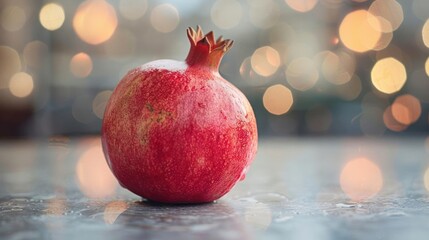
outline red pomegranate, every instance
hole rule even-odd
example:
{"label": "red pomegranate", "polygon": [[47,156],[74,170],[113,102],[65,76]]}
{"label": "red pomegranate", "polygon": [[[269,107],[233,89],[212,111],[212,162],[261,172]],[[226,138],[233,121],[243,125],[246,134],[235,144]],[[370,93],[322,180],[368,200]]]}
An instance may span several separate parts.
{"label": "red pomegranate", "polygon": [[215,40],[213,32],[204,35],[199,26],[196,31],[190,27],[187,32],[191,47],[185,62],[170,60],[157,60],[136,68],[127,73],[117,86],[109,100],[105,112],[102,127],[102,141],[104,153],[109,166],[121,185],[134,193],[152,201],[168,203],[194,203],[211,202],[223,196],[244,176],[256,153],[257,147],[257,131],[254,113],[246,97],[235,87],[220,76],[218,68],[223,55],[231,48],[233,41],[220,38]]}

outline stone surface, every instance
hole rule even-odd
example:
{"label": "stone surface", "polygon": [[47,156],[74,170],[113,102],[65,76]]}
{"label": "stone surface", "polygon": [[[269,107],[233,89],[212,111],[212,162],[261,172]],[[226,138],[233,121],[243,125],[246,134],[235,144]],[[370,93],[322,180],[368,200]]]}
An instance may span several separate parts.
{"label": "stone surface", "polygon": [[[429,232],[429,196],[424,183],[425,172],[429,165],[429,147],[424,138],[384,139],[344,138],[321,138],[261,139],[259,153],[246,178],[223,198],[212,204],[194,205],[162,205],[144,201],[118,186],[104,163],[98,137],[78,139],[59,138],[48,141],[0,141],[0,239],[228,239],[399,239],[427,239]],[[383,182],[368,184],[364,179],[373,179],[374,171],[368,171],[365,166],[347,173],[343,172],[344,166],[350,161],[365,158],[378,168]],[[358,201],[349,198],[354,191],[362,193],[364,197]],[[341,174],[351,174],[347,179],[340,182]],[[370,187],[375,184],[382,184],[381,191]]]}

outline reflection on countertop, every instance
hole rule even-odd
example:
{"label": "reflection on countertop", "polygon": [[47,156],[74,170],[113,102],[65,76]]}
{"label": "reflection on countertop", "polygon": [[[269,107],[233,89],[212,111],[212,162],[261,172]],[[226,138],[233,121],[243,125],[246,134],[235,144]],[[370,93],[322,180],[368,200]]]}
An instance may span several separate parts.
{"label": "reflection on countertop", "polygon": [[259,153],[244,182],[240,182],[231,192],[215,203],[195,205],[162,205],[145,201],[120,187],[109,170],[103,158],[99,137],[77,139],[53,138],[48,141],[0,141],[0,239],[188,239],[372,239],[376,236],[381,239],[424,239],[429,232],[429,199],[427,191],[429,184],[429,140],[422,138],[392,139],[338,138],[261,139]]}

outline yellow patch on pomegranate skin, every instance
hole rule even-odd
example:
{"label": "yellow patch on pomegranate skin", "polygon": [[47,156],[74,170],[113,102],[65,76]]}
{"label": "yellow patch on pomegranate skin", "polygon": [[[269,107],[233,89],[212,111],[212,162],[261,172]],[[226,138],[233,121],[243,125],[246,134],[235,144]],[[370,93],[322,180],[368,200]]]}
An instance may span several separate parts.
{"label": "yellow patch on pomegranate skin", "polygon": [[137,133],[141,145],[147,145],[149,142],[149,134],[151,129],[154,125],[155,124],[159,125],[163,123],[167,118],[171,117],[172,113],[167,111],[161,110],[155,110],[153,106],[149,103],[146,103],[145,106],[146,110],[143,119],[138,122]]}

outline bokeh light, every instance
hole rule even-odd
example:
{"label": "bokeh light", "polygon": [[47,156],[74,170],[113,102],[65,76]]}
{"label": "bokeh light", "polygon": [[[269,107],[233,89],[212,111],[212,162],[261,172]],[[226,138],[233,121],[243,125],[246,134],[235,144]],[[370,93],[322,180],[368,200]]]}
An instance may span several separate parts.
{"label": "bokeh light", "polygon": [[387,94],[391,94],[396,92],[400,90],[404,85],[406,81],[407,77],[406,70],[404,66],[401,62],[394,58],[388,57],[390,58],[385,58],[378,61],[376,63],[372,69],[371,73],[371,77],[372,83],[376,89],[383,93]]}
{"label": "bokeh light", "polygon": [[103,119],[104,112],[108,101],[112,93],[112,91],[108,90],[104,91],[103,91],[97,94],[92,103],[92,109],[94,113],[98,118]]}
{"label": "bokeh light", "polygon": [[93,67],[93,64],[91,59],[89,55],[83,52],[80,52],[73,56],[70,62],[70,70],[74,76],[78,77],[79,78],[84,78],[88,76],[89,76],[92,71]]}
{"label": "bokeh light", "polygon": [[402,95],[396,98],[391,107],[392,114],[395,120],[402,124],[407,125],[411,124],[415,122],[419,119],[422,110],[421,107],[420,101],[415,97],[411,95],[407,94],[406,95]]}
{"label": "bokeh light", "polygon": [[120,215],[121,214],[128,209],[129,205],[124,201],[114,201],[107,204],[107,206],[105,208],[103,218],[106,224],[113,224]]}
{"label": "bokeh light", "polygon": [[262,1],[258,0],[247,0],[250,8],[248,11],[250,21],[255,27],[263,29],[267,29],[271,27],[275,26],[279,19],[280,12],[276,2],[272,0],[266,0]]}
{"label": "bokeh light", "polygon": [[426,75],[428,75],[429,77],[429,57],[428,57],[425,62],[425,69]]}
{"label": "bokeh light", "polygon": [[296,11],[301,12],[307,12],[313,9],[318,2],[318,0],[285,0],[285,1],[289,7]]}
{"label": "bokeh light", "polygon": [[34,84],[32,76],[27,73],[23,72],[19,72],[12,76],[10,80],[9,85],[9,89],[12,94],[17,97],[23,98],[28,96],[32,93],[34,86]]}
{"label": "bokeh light", "polygon": [[425,45],[425,46],[429,48],[429,19],[427,19],[424,24],[422,30],[422,35],[423,41]]}
{"label": "bokeh light", "polygon": [[320,71],[325,80],[336,85],[341,85],[346,83],[350,81],[354,73],[355,69],[355,59],[349,54],[345,52],[341,51],[337,54],[333,52],[329,51],[324,51],[317,54],[315,58],[320,66]]}
{"label": "bokeh light", "polygon": [[382,189],[383,183],[383,179],[382,174],[378,166],[367,158],[358,158],[347,162],[341,172],[340,179],[340,184],[342,189],[351,200],[359,202],[366,200],[374,196]]}
{"label": "bokeh light", "polygon": [[293,97],[292,92],[288,88],[283,85],[279,84],[277,84],[267,88],[263,96],[263,104],[267,111],[275,115],[281,115],[286,113],[289,111],[293,104]]}
{"label": "bokeh light", "polygon": [[251,63],[251,57],[246,57],[248,58],[245,58],[240,66],[239,70],[241,78],[244,80],[243,82],[252,86],[260,86],[265,85],[275,79],[271,78],[264,77],[256,73],[253,69]]}
{"label": "bokeh light", "polygon": [[265,46],[255,50],[251,57],[251,65],[253,70],[258,74],[265,77],[268,77],[274,74],[278,69],[280,65],[280,56],[278,52],[273,48],[269,46]]}
{"label": "bokeh light", "polygon": [[308,58],[303,57],[292,60],[289,64],[285,72],[287,82],[295,89],[301,91],[305,91],[313,87],[316,83],[318,81],[319,75],[318,71],[313,61]]}
{"label": "bokeh light", "polygon": [[396,120],[393,116],[391,106],[389,106],[384,112],[383,117],[383,121],[385,125],[388,129],[392,131],[399,132],[404,131],[408,126],[401,123]]}
{"label": "bokeh light", "polygon": [[427,168],[424,174],[424,180],[423,178],[424,184],[424,185],[427,191],[429,191],[429,168]]}
{"label": "bokeh light", "polygon": [[378,51],[380,51],[388,47],[390,44],[393,38],[393,33],[391,32],[385,32],[387,33],[382,33],[380,38],[376,45],[375,45],[373,50]]}
{"label": "bokeh light", "polygon": [[23,27],[27,19],[27,17],[25,11],[21,7],[15,6],[9,6],[5,8],[4,8],[0,16],[0,21],[3,28],[7,31],[13,32],[18,31]]}
{"label": "bokeh light", "polygon": [[178,10],[173,5],[169,4],[163,4],[156,6],[151,12],[150,17],[150,21],[153,27],[158,31],[164,33],[173,32],[171,31],[175,30],[179,23],[180,18]]}
{"label": "bokeh light", "polygon": [[218,0],[214,2],[214,3],[211,9],[211,18],[214,24],[218,27],[222,29],[229,29],[234,27],[239,24],[242,17],[242,7],[239,1],[233,0]]}
{"label": "bokeh light", "polygon": [[129,20],[136,20],[142,17],[143,17],[146,12],[148,7],[148,3],[147,0],[120,0],[119,3],[119,11],[122,17]]}
{"label": "bokeh light", "polygon": [[376,29],[381,27],[378,19],[366,10],[356,10],[346,15],[342,21],[340,25],[339,31],[339,35],[341,40],[346,47],[356,52],[365,52],[374,49],[379,40],[381,36],[381,32]]}
{"label": "bokeh light", "polygon": [[96,45],[104,42],[108,40],[113,34],[117,28],[118,22],[115,9],[108,3],[104,0],[87,0],[80,4],[73,18],[73,27],[75,31],[79,38],[86,42],[90,44]]}
{"label": "bokeh light", "polygon": [[45,5],[44,5],[40,11],[39,16],[39,20],[42,26],[46,29],[52,31],[59,29],[63,24],[65,19],[65,15],[64,10],[62,6],[56,3],[49,3]]}
{"label": "bokeh light", "polygon": [[82,192],[87,196],[91,198],[102,198],[107,197],[113,195],[116,191],[118,185],[116,180],[109,168],[107,164],[102,151],[101,142],[97,141],[97,143],[92,143],[90,147],[83,152],[78,161],[76,167],[76,173],[79,186]]}
{"label": "bokeh light", "polygon": [[372,2],[368,11],[380,21],[374,24],[372,23],[373,18],[369,19],[371,25],[377,30],[385,33],[390,32],[397,30],[402,23],[404,19],[403,10],[401,5],[395,0],[376,0]]}

